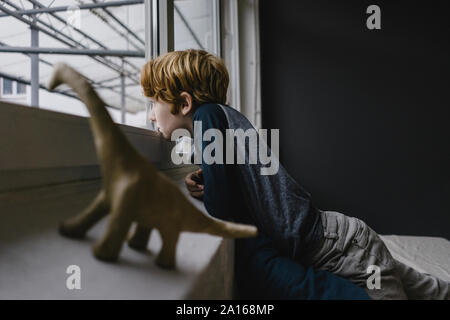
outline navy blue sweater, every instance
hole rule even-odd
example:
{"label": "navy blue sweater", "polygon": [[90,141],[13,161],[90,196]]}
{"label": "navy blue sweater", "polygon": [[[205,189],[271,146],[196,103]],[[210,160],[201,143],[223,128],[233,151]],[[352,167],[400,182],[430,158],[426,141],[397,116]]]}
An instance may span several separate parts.
{"label": "navy blue sweater", "polygon": [[[278,191],[277,180],[271,181],[270,190],[281,195],[267,195],[268,199],[256,199],[264,185],[259,187],[259,177],[253,174],[252,179],[242,179],[242,171],[247,168],[234,164],[208,164],[202,160],[201,167],[203,171],[204,189],[203,200],[208,213],[217,218],[256,225],[259,231],[259,237],[248,239],[236,239],[235,244],[235,275],[240,296],[244,298],[295,299],[369,299],[365,291],[352,283],[329,272],[317,270],[301,264],[300,259],[294,259],[306,249],[306,240],[313,241],[315,236],[311,229],[317,228],[317,234],[323,231],[317,223],[317,218],[311,210],[315,209],[309,202],[309,194],[293,182],[294,193],[300,193],[300,196],[296,195],[295,202],[299,198],[303,201],[299,209],[304,209],[303,218],[300,213],[286,212],[290,208],[283,205],[276,207],[269,201],[290,200],[284,189]],[[212,128],[220,130],[224,138],[223,156],[225,160],[225,130],[230,128],[230,120],[235,124],[231,128],[236,129],[236,123],[245,122],[248,129],[248,120],[241,114],[227,106],[215,104],[204,104],[196,108],[192,121],[202,121],[202,137],[206,130]],[[298,237],[290,238],[281,233],[292,230],[291,224],[299,228],[291,232],[298,232]],[[204,150],[211,141],[203,141],[202,146]],[[251,205],[259,200],[263,205],[259,206]],[[301,237],[301,233],[305,233],[309,238]],[[223,108],[228,108],[228,117]],[[249,203],[249,194],[254,196]],[[276,210],[283,211],[276,216]],[[293,179],[285,173],[288,179]],[[235,117],[234,121],[228,118]]]}

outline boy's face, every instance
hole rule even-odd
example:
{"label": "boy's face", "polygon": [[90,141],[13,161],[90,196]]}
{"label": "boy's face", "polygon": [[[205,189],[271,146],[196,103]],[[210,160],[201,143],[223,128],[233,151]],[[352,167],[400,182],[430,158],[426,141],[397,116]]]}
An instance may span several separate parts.
{"label": "boy's face", "polygon": [[191,126],[192,117],[187,116],[183,110],[174,115],[170,112],[173,106],[169,103],[163,101],[150,98],[153,104],[152,110],[150,115],[150,119],[152,122],[156,122],[156,128],[162,135],[166,140],[170,140],[172,133],[175,129],[181,128],[185,128]]}

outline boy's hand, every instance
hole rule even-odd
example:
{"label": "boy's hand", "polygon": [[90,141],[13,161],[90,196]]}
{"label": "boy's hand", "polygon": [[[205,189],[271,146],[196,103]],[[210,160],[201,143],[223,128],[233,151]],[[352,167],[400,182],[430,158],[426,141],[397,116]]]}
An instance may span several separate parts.
{"label": "boy's hand", "polygon": [[201,199],[203,198],[204,190],[203,177],[202,173],[202,169],[198,170],[190,173],[186,176],[185,181],[186,186],[191,196],[195,197],[196,198]]}

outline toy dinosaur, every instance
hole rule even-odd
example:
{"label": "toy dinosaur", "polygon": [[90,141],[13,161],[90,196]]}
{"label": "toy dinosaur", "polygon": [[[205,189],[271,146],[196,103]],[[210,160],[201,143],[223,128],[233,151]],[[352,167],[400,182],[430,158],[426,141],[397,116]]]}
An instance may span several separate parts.
{"label": "toy dinosaur", "polygon": [[64,83],[74,90],[86,106],[91,116],[89,120],[101,169],[102,179],[102,188],[89,206],[78,215],[60,223],[59,232],[68,238],[83,238],[87,231],[102,218],[110,213],[109,223],[105,235],[93,246],[93,253],[96,258],[106,261],[117,261],[123,243],[133,222],[137,222],[137,227],[128,242],[129,246],[138,250],[146,250],[150,234],[153,228],[158,229],[162,240],[162,247],[156,259],[157,265],[164,268],[172,268],[176,266],[175,256],[177,243],[181,231],[206,233],[229,238],[253,237],[257,235],[257,227],[219,220],[207,215],[193,205],[179,188],[171,180],[161,173],[130,144],[120,129],[113,121],[101,99],[85,77],[65,63],[57,63],[48,86],[51,91]]}

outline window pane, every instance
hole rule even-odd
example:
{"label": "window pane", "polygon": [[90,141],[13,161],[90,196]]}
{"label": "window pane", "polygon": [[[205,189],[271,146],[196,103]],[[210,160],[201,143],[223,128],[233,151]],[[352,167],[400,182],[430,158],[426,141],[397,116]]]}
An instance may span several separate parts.
{"label": "window pane", "polygon": [[[42,13],[37,16],[37,27],[50,31],[50,35],[39,31],[39,47],[47,48],[69,49],[73,47],[106,50],[115,50],[139,52],[143,55],[145,51],[145,18],[144,3],[134,3],[125,5],[108,7],[106,11],[101,8],[82,10],[77,9],[76,5],[101,3],[110,1],[41,0],[36,2],[38,7],[56,7],[71,6],[70,10]],[[47,85],[53,73],[53,65],[58,62],[64,62],[72,66],[93,82],[98,93],[108,106],[114,120],[121,123],[122,86],[120,75],[125,74],[125,124],[146,128],[146,112],[145,99],[141,93],[139,77],[141,68],[145,62],[144,56],[96,56],[41,53],[39,57],[39,85]],[[56,89],[64,94],[39,89],[39,108],[82,116],[89,116],[87,109],[78,99],[72,98],[75,94],[65,84]],[[12,15],[0,18],[0,33],[1,45],[30,47],[30,27]],[[0,53],[0,72],[31,81],[31,66],[30,57],[21,53]],[[9,1],[3,5],[13,12],[22,9],[33,9],[33,1]],[[26,87],[18,84],[17,90],[7,81],[6,94],[16,94],[26,95]],[[31,97],[24,96],[31,102]]]}
{"label": "window pane", "polygon": [[214,1],[208,0],[176,0],[174,3],[174,44],[175,50],[182,50],[190,48],[201,49],[217,54],[216,40],[218,41],[216,33],[216,19]]}
{"label": "window pane", "polygon": [[17,94],[26,94],[26,85],[22,83],[17,82]]}
{"label": "window pane", "polygon": [[12,94],[13,92],[13,87],[12,89],[13,82],[12,80],[3,78],[3,94],[5,95]]}

